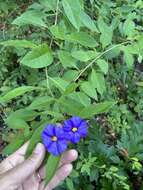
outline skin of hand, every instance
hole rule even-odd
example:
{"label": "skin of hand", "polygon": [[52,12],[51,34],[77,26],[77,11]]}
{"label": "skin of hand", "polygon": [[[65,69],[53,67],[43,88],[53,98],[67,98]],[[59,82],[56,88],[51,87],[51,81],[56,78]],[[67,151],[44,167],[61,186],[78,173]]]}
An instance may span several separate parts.
{"label": "skin of hand", "polygon": [[8,157],[1,163],[0,164],[0,190],[51,190],[53,189],[71,173],[72,169],[72,162],[77,159],[77,154],[76,150],[70,150],[66,152],[62,155],[60,163],[55,175],[46,187],[45,186],[44,182],[45,174],[45,168],[43,164],[42,165],[45,155],[45,149],[43,144],[39,143],[37,145],[31,156],[26,160],[24,158],[28,144],[29,143],[26,143],[18,150],[13,154]]}

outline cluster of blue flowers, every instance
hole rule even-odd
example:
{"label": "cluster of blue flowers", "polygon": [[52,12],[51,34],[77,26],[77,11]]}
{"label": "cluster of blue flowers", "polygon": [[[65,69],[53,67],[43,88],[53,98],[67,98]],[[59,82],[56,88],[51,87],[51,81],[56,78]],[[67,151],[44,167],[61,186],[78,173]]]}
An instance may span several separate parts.
{"label": "cluster of blue flowers", "polygon": [[74,144],[79,142],[80,140],[80,138],[86,137],[88,130],[88,126],[86,121],[81,118],[77,116],[73,116],[73,117],[69,119],[64,121],[63,125],[61,127],[51,124],[47,125],[45,128],[42,133],[42,140],[48,152],[55,156],[57,156],[64,152],[67,148],[68,144],[68,142],[74,143]]}

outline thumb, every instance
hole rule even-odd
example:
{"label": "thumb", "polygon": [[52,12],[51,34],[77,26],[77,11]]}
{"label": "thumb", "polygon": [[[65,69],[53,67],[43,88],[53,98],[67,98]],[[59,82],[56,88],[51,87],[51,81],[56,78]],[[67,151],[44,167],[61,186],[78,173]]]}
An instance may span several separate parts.
{"label": "thumb", "polygon": [[36,171],[40,166],[44,158],[45,154],[45,149],[43,145],[44,144],[39,143],[38,144],[30,157],[22,163],[9,171],[5,173],[5,180],[3,180],[7,183],[11,186],[11,185],[16,187],[20,185],[19,184],[23,183],[26,179]]}

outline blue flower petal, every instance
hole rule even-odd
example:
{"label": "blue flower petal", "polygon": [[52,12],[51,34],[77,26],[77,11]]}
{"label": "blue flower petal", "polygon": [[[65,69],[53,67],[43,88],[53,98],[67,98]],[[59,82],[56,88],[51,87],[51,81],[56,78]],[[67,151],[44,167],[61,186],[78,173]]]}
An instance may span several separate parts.
{"label": "blue flower petal", "polygon": [[60,154],[58,149],[58,145],[57,142],[52,142],[50,146],[47,147],[48,152],[55,156],[58,156]]}
{"label": "blue flower petal", "polygon": [[59,137],[57,138],[60,139],[64,139],[65,137],[64,133],[63,128],[59,127],[56,127],[55,130],[55,136]]}
{"label": "blue flower petal", "polygon": [[81,137],[85,137],[87,135],[88,131],[87,126],[85,125],[80,125],[80,127],[78,129],[78,133],[79,133]]}
{"label": "blue flower petal", "polygon": [[73,127],[73,125],[71,119],[67,120],[64,122],[63,128],[65,132],[66,130],[68,132],[69,130],[70,132]]}
{"label": "blue flower petal", "polygon": [[55,126],[51,124],[50,124],[43,130],[43,134],[44,133],[48,136],[53,136],[54,134],[54,130]]}
{"label": "blue flower petal", "polygon": [[57,147],[60,154],[64,152],[67,148],[67,141],[65,140],[61,140],[57,142]]}
{"label": "blue flower petal", "polygon": [[69,131],[71,132],[65,132],[65,138],[67,141],[71,141],[73,136],[73,132]]}
{"label": "blue flower petal", "polygon": [[44,144],[46,148],[52,143],[51,137],[47,136],[43,133],[42,134],[42,138],[43,144]]}
{"label": "blue flower petal", "polygon": [[79,142],[80,140],[80,135],[77,131],[75,134],[74,132],[71,138],[71,142],[74,143],[74,144]]}
{"label": "blue flower petal", "polygon": [[73,116],[71,119],[72,123],[73,123],[73,127],[77,127],[78,128],[79,127],[81,122],[82,122],[82,119],[81,118],[77,116]]}

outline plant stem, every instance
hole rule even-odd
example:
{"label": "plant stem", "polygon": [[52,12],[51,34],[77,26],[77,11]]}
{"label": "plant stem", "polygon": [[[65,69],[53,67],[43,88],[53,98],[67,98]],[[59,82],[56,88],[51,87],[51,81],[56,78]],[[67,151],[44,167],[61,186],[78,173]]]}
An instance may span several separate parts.
{"label": "plant stem", "polygon": [[[49,81],[48,70],[46,66],[45,70],[47,85],[47,91],[49,88],[49,91],[52,97],[54,97],[54,96],[50,87]],[[54,25],[57,25],[58,17],[59,1],[60,0],[57,0],[56,8],[55,19]],[[50,44],[50,49],[51,47],[53,42],[53,38],[52,37]]]}
{"label": "plant stem", "polygon": [[54,94],[52,92],[51,87],[50,89],[49,79],[47,67],[45,67],[46,80],[47,84],[47,94],[49,92],[50,93],[53,98],[54,96]]}
{"label": "plant stem", "polygon": [[74,79],[74,82],[78,80],[81,75],[91,66],[93,66],[91,65],[105,54],[110,51],[124,44],[126,44],[132,41],[127,41],[122,43],[121,43],[114,46],[108,49],[101,53],[93,60],[83,69],[81,71],[78,76]]}

